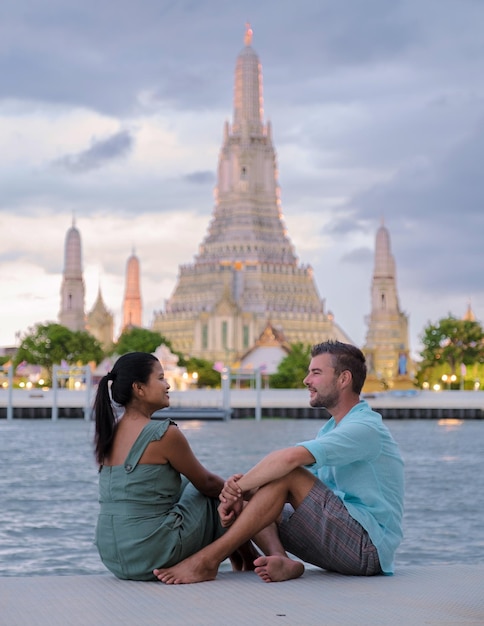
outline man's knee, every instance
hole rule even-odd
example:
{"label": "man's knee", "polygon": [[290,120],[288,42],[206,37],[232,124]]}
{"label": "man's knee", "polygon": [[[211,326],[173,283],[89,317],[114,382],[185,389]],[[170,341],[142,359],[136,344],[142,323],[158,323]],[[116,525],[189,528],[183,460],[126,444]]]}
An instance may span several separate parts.
{"label": "man's knee", "polygon": [[293,507],[296,508],[303,502],[313,487],[316,481],[316,477],[306,469],[302,467],[294,469],[288,476],[289,480],[289,496],[288,500]]}

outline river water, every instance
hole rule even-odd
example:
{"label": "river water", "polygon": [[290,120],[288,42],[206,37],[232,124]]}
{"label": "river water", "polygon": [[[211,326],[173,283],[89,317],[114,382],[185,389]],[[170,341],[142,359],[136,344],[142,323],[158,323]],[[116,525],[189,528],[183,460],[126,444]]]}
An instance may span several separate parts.
{"label": "river water", "polygon": [[[61,420],[54,422],[47,420],[0,420],[0,576],[95,574],[106,572],[92,543],[98,508],[97,495],[97,471],[92,452],[93,424],[80,420]],[[482,485],[484,465],[484,421],[387,420],[387,424],[400,446],[406,469],[405,537],[397,553],[395,566],[484,562],[484,499]],[[202,462],[210,469],[224,477],[236,471],[244,472],[269,451],[308,439],[315,435],[321,424],[316,420],[288,420],[264,419],[258,423],[252,420],[234,420],[230,422],[181,421],[179,425]]]}

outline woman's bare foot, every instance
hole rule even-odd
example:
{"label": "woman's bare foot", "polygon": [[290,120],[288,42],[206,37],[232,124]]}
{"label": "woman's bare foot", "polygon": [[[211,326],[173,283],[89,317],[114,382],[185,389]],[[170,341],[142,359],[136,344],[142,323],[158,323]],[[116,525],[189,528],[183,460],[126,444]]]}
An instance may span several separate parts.
{"label": "woman's bare foot", "polygon": [[293,560],[286,556],[273,555],[271,556],[261,556],[254,561],[255,569],[255,573],[265,582],[278,582],[296,578],[301,576],[304,572],[304,566],[302,562]]}
{"label": "woman's bare foot", "polygon": [[233,571],[252,571],[255,569],[254,562],[261,554],[250,540],[237,549],[230,557]]}
{"label": "woman's bare foot", "polygon": [[232,568],[232,571],[236,572],[237,571],[243,571],[244,564],[242,556],[237,550],[229,556]]}
{"label": "woman's bare foot", "polygon": [[168,568],[153,569],[153,573],[160,581],[166,584],[186,584],[214,580],[218,571],[218,567],[214,567],[208,564],[202,559],[198,558],[197,553],[173,566]]}

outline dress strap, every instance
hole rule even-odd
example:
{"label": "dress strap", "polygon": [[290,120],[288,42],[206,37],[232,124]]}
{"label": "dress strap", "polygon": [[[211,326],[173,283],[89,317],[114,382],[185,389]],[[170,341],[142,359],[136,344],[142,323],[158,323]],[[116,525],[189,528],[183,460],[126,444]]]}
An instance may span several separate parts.
{"label": "dress strap", "polygon": [[124,468],[127,473],[131,473],[136,467],[147,446],[150,442],[160,440],[170,425],[177,425],[173,421],[169,419],[163,420],[153,420],[144,427],[139,434],[127,456],[124,462]]}

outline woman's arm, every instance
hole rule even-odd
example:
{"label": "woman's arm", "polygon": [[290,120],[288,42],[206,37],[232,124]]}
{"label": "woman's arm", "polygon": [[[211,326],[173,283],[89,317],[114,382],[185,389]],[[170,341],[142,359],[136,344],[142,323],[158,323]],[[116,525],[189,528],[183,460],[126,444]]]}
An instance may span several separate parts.
{"label": "woman's arm", "polygon": [[223,479],[215,474],[208,471],[197,459],[184,435],[176,426],[172,425],[167,430],[160,441],[162,454],[172,467],[188,478],[193,485],[202,493],[210,497],[218,497],[223,485]]}

